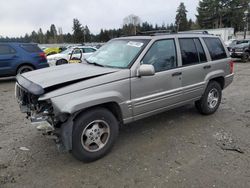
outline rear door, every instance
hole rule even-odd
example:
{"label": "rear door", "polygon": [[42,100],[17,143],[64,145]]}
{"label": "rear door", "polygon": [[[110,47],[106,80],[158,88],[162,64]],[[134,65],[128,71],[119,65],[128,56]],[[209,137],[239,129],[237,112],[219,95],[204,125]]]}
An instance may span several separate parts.
{"label": "rear door", "polygon": [[206,54],[204,48],[202,47],[202,43],[200,38],[178,38],[181,53],[182,67],[181,69],[182,73],[182,78],[183,100],[186,101],[191,100],[197,98],[198,98],[202,95],[205,85],[205,78],[206,76],[209,72],[211,68],[211,65],[206,56]]}
{"label": "rear door", "polygon": [[14,70],[15,64],[18,60],[18,57],[14,48],[7,44],[0,44],[0,76],[5,76],[15,74],[15,68]]}
{"label": "rear door", "polygon": [[226,71],[230,69],[228,67],[231,60],[231,59],[228,53],[227,55],[226,49],[221,39],[217,37],[204,37],[203,39],[206,47],[208,50],[211,61],[210,62],[211,68],[210,66],[209,72],[213,72],[213,77],[220,76],[224,76],[230,73]]}

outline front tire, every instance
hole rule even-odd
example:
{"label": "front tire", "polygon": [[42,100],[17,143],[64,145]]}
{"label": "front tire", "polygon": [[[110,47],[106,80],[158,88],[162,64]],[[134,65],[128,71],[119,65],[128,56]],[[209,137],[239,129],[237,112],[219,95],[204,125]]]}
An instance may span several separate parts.
{"label": "front tire", "polygon": [[218,108],[220,104],[222,95],[222,91],[221,87],[219,83],[215,81],[210,81],[201,99],[195,102],[195,105],[197,109],[201,114],[208,115],[212,114],[217,111]]}
{"label": "front tire", "polygon": [[246,63],[249,59],[249,54],[250,53],[246,52],[242,55],[241,61],[242,59],[242,62]]}
{"label": "front tire", "polygon": [[118,121],[112,113],[108,110],[104,108],[96,108],[89,111],[83,113],[79,115],[77,119],[75,120],[74,125],[72,136],[72,153],[75,158],[81,161],[88,162],[94,161],[106,155],[112,148],[118,135],[119,131]]}

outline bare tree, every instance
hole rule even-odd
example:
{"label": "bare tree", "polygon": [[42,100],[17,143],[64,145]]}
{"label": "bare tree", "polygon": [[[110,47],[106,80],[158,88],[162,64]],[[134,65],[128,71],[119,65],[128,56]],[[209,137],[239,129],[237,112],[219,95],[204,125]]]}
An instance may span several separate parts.
{"label": "bare tree", "polygon": [[140,24],[141,20],[142,19],[138,18],[140,17],[132,14],[128,16],[123,19],[123,27],[127,27],[129,30],[132,29],[132,33],[131,31],[128,33],[136,35],[137,31],[137,26]]}

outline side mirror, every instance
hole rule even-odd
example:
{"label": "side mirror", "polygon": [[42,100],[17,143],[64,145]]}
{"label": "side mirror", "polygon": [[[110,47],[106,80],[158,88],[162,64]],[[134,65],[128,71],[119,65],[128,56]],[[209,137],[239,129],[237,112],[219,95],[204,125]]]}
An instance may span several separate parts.
{"label": "side mirror", "polygon": [[144,64],[140,65],[140,66],[138,70],[138,74],[139,78],[141,76],[153,76],[155,74],[155,70],[153,65],[149,64]]}

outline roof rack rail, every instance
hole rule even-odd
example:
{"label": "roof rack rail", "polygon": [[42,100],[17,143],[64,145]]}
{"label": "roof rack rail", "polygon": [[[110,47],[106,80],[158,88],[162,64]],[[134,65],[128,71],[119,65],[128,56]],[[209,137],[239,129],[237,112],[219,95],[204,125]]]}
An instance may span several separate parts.
{"label": "roof rack rail", "polygon": [[146,31],[138,32],[137,35],[148,35],[152,36],[161,35],[171,34],[173,32],[170,30],[153,30],[149,31]]}
{"label": "roof rack rail", "polygon": [[[178,34],[208,34],[209,35],[208,31],[204,30],[205,31],[197,31],[193,30],[193,32],[191,29],[190,31],[186,31],[178,32]],[[210,35],[211,35],[211,34],[210,33]]]}

